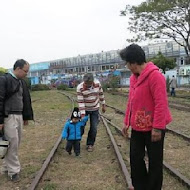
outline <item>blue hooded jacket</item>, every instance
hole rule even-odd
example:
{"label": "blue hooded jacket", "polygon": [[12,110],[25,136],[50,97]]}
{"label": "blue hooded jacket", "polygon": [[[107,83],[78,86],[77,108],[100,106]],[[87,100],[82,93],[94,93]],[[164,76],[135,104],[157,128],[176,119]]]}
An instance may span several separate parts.
{"label": "blue hooded jacket", "polygon": [[81,121],[80,119],[77,123],[73,123],[71,119],[68,120],[65,125],[62,131],[62,137],[63,139],[72,140],[81,140],[81,128],[84,127],[85,127],[86,123],[88,120],[88,116],[85,116]]}

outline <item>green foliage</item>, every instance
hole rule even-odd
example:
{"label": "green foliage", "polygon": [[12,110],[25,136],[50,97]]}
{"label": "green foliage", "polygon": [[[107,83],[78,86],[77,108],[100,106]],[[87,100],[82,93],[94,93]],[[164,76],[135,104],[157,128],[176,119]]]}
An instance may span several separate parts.
{"label": "green foliage", "polygon": [[115,89],[119,87],[120,78],[117,76],[110,76],[107,81],[105,81],[102,85],[103,91],[107,91],[108,88],[110,88],[114,91],[117,90]]}
{"label": "green foliage", "polygon": [[104,82],[103,84],[102,82],[102,88],[104,92],[108,90],[109,87],[110,89],[110,85],[108,83]]}
{"label": "green foliage", "polygon": [[190,32],[190,5],[189,0],[152,0],[148,0],[143,2],[137,6],[133,6],[127,5],[125,10],[121,11],[122,16],[130,15],[129,24],[128,29],[135,34],[131,39],[127,39],[128,42],[137,42],[149,39],[161,38],[168,37],[176,41],[180,45],[184,47],[186,52],[187,56],[189,56],[190,48],[189,38]]}
{"label": "green foliage", "polygon": [[4,73],[5,72],[0,71],[0,75],[1,77]]}
{"label": "green foliage", "polygon": [[5,69],[1,67],[0,68],[0,76],[7,72],[7,69]]}
{"label": "green foliage", "polygon": [[44,84],[35,84],[37,85],[32,85],[31,88],[32,91],[39,91],[46,90],[50,90],[49,86],[48,86]]}
{"label": "green foliage", "polygon": [[26,77],[26,78],[23,79],[27,82],[26,83],[28,88],[31,89],[31,80],[30,79]]}
{"label": "green foliage", "polygon": [[67,90],[68,88],[69,87],[65,84],[62,84],[58,86],[57,89],[60,90]]}
{"label": "green foliage", "polygon": [[170,90],[170,81],[169,76],[167,76],[166,83],[166,89],[168,93]]}
{"label": "green foliage", "polygon": [[165,74],[166,69],[167,70],[172,69],[176,66],[176,63],[175,63],[173,58],[168,58],[164,56],[160,51],[156,56],[150,59],[150,61],[151,61],[161,69],[162,69]]}

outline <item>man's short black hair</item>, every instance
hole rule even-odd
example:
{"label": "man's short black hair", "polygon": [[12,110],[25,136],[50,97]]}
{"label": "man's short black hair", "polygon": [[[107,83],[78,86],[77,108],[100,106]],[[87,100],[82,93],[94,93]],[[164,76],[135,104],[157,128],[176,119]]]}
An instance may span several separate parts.
{"label": "man's short black hair", "polygon": [[83,78],[83,81],[86,82],[93,82],[94,80],[93,74],[91,73],[86,73]]}
{"label": "man's short black hair", "polygon": [[120,55],[121,59],[125,61],[131,63],[129,64],[138,63],[136,64],[141,65],[146,62],[145,52],[144,51],[139,45],[135,44],[132,44],[128,46],[127,47],[120,51]]}
{"label": "man's short black hair", "polygon": [[23,59],[20,59],[16,61],[13,67],[13,69],[14,71],[17,67],[21,69],[25,66],[24,65],[28,64],[28,62]]}

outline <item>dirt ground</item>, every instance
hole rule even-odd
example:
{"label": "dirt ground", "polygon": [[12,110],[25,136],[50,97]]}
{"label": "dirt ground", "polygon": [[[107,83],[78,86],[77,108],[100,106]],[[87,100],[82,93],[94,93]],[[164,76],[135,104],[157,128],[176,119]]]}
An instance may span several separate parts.
{"label": "dirt ground", "polygon": [[66,142],[64,140],[61,144],[56,155],[37,189],[47,189],[53,187],[57,190],[63,190],[61,189],[72,190],[117,190],[125,190],[126,186],[124,178],[114,152],[110,141],[106,133],[105,127],[100,122],[98,129],[98,134],[96,139],[96,143],[93,152],[87,152],[85,143],[89,127],[89,125],[86,126],[85,133],[82,140],[81,145],[81,157],[76,157],[74,153],[70,156],[65,150],[65,146]]}
{"label": "dirt ground", "polygon": [[[118,190],[126,189],[126,185],[115,155],[105,129],[101,123],[100,123],[94,152],[90,153],[85,150],[85,142],[88,129],[88,124],[85,132],[84,137],[81,143],[81,158],[77,158],[73,155],[68,155],[65,151],[65,141],[62,142],[58,149],[58,151],[50,166],[42,180],[38,188],[40,190],[59,190],[63,189],[74,190],[102,190],[107,189]],[[0,176],[0,190],[26,190],[34,178],[35,174],[39,170],[54,144],[57,140],[61,133],[62,128],[66,120],[69,116],[71,103],[66,97],[58,93],[54,90],[50,91],[32,92],[32,99],[36,100],[33,105],[35,116],[35,123],[31,121],[29,125],[24,127],[23,136],[19,154],[22,167],[21,174],[21,182],[14,184],[6,179],[6,175]],[[188,134],[189,129],[184,127],[188,126],[188,118],[186,113],[182,113],[174,110],[171,114],[176,114],[174,118],[174,123],[171,127],[178,128],[180,121],[181,130],[185,128]],[[185,188],[179,184],[176,180],[166,173],[164,173],[164,190],[185,190]],[[126,104],[126,98],[119,97],[115,97],[105,93],[107,103],[117,107],[118,109],[125,110]],[[122,145],[120,148],[124,155],[127,163],[129,154],[128,145],[123,146],[123,138],[116,135],[117,141],[119,145]],[[112,113],[110,108],[105,115],[112,118],[113,122],[118,123],[120,127],[122,127],[123,117]],[[180,159],[180,155],[174,152],[175,160]],[[171,151],[168,158],[172,159],[173,155]],[[2,161],[0,159],[0,166]]]}
{"label": "dirt ground", "polygon": [[[23,135],[21,144],[19,152],[19,156],[22,168],[20,173],[21,177],[21,181],[19,183],[15,184],[8,180],[5,175],[0,175],[0,190],[26,190],[34,177],[36,173],[41,167],[44,161],[47,156],[60,135],[64,123],[70,112],[70,108],[71,104],[66,97],[62,95],[57,93],[57,91],[42,91],[40,92],[31,92],[32,100],[38,100],[33,103],[33,105],[35,122],[30,121],[28,126],[24,126],[23,131]],[[2,164],[2,160],[0,160],[0,165]]]}

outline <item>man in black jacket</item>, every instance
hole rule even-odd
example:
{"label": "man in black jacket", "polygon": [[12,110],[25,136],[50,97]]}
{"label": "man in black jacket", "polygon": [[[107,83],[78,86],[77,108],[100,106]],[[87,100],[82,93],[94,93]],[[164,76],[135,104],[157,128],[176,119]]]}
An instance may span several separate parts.
{"label": "man in black jacket", "polygon": [[0,77],[0,130],[3,130],[4,132],[5,139],[9,141],[10,145],[3,161],[3,165],[1,169],[1,173],[8,173],[9,179],[15,182],[19,181],[20,163],[18,157],[18,150],[21,138],[23,124],[26,125],[28,124],[28,120],[33,120],[33,110],[32,110],[30,94],[25,81],[22,79],[26,77],[29,70],[29,63],[22,59],[16,61],[13,67],[13,72],[8,73]]}

